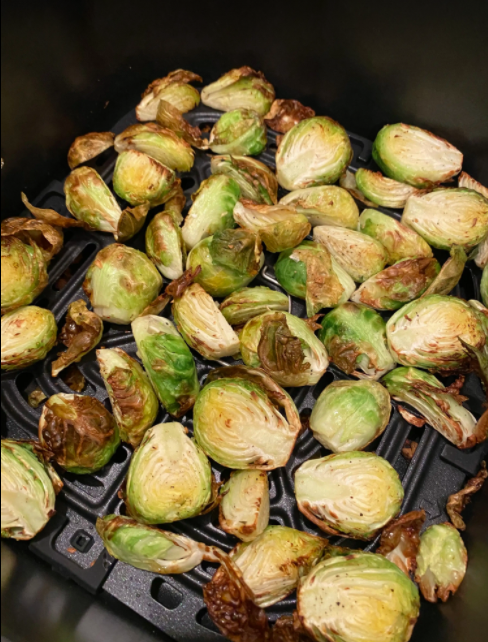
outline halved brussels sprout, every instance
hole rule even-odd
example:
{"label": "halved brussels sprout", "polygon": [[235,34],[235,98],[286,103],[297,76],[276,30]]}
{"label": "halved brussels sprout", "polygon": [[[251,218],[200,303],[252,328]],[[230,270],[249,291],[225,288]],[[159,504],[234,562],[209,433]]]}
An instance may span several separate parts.
{"label": "halved brussels sprout", "polygon": [[93,132],[76,138],[69,149],[68,158],[68,163],[71,170],[84,163],[96,157],[108,149],[114,146],[114,141],[115,135],[111,132]]}
{"label": "halved brussels sprout", "polygon": [[47,456],[36,442],[1,439],[1,538],[12,538],[18,540],[30,540],[42,530],[50,519],[55,513],[55,500],[63,485],[62,481],[47,460]]}
{"label": "halved brussels sprout", "polygon": [[221,154],[258,155],[266,148],[267,140],[266,127],[262,118],[254,111],[247,109],[236,109],[223,114],[213,127],[210,133],[209,146],[214,153]]}
{"label": "halved brussels sprout", "polygon": [[14,236],[1,237],[1,308],[2,314],[23,306],[28,305],[44,290],[48,283],[47,265],[41,250],[36,244],[26,244]]}
{"label": "halved brussels sprout", "polygon": [[463,248],[454,246],[451,250],[450,254],[450,258],[445,261],[435,279],[429,286],[422,296],[426,296],[432,294],[448,295],[457,285],[461,278],[468,258]]}
{"label": "halved brussels sprout", "polygon": [[234,219],[240,225],[259,234],[269,252],[280,252],[295,247],[304,240],[310,231],[311,226],[306,217],[298,212],[292,207],[281,205],[259,205],[247,200],[242,200],[234,207]]}
{"label": "halved brussels sprout", "polygon": [[287,132],[297,124],[303,120],[311,118],[316,115],[313,109],[305,106],[297,100],[289,99],[278,99],[273,102],[268,113],[265,117],[266,124],[273,130],[283,134]]}
{"label": "halved brussels sprout", "polygon": [[383,270],[387,262],[388,255],[386,250],[380,242],[365,234],[345,228],[327,225],[315,227],[313,233],[314,241],[324,245],[339,265],[357,282],[361,283]]}
{"label": "halved brussels sprout", "polygon": [[387,347],[386,334],[386,323],[378,313],[364,306],[348,302],[339,306],[327,314],[322,321],[322,329],[319,333],[319,337],[326,347],[331,362],[347,374],[352,374],[360,378],[378,379],[395,366],[395,362]]}
{"label": "halved brussels sprout", "polygon": [[156,119],[160,99],[168,102],[181,113],[188,112],[197,106],[200,102],[200,95],[197,89],[188,84],[191,82],[202,82],[202,78],[195,73],[179,69],[169,73],[166,77],[153,81],[145,91],[139,104],[136,109],[136,116],[139,121],[152,121]]}
{"label": "halved brussels sprout", "polygon": [[210,506],[213,499],[213,476],[209,461],[203,452],[193,440],[188,437],[186,429],[177,422],[160,424],[151,428],[146,432],[142,442],[133,455],[130,465],[125,493],[125,499],[129,515],[141,523],[150,524],[170,523],[200,515]]}
{"label": "halved brussels sprout", "polygon": [[72,394],[59,393],[50,397],[45,403],[39,422],[39,438],[41,445],[52,453],[57,464],[64,468],[68,472],[78,474],[89,474],[97,471],[104,467],[110,460],[120,444],[119,431],[113,417],[101,402],[94,397]]}
{"label": "halved brussels sprout", "polygon": [[151,221],[146,230],[146,238],[145,242],[146,252],[163,276],[171,281],[179,278],[183,275],[186,258],[186,250],[181,231],[173,216],[165,211],[157,214]]}
{"label": "halved brussels sprout", "polygon": [[270,311],[248,321],[240,336],[242,358],[245,364],[252,367],[260,367],[281,385],[288,387],[297,387],[316,384],[325,372],[329,364],[326,350],[324,346],[304,320],[286,312],[274,312]]}
{"label": "halved brussels sprout", "polygon": [[391,178],[418,188],[427,188],[446,182],[461,171],[463,159],[463,154],[448,142],[423,129],[401,123],[386,125],[379,132],[374,142],[372,151],[374,159],[384,174]]}
{"label": "halved brussels sprout", "polygon": [[295,190],[286,195],[280,200],[281,204],[293,206],[307,217],[312,226],[327,225],[357,229],[359,214],[358,207],[349,192],[342,188],[335,185],[326,185]]}
{"label": "halved brussels sprout", "polygon": [[488,189],[465,172],[464,171],[459,174],[458,181],[458,187],[470,189],[476,191],[488,199]]}
{"label": "halved brussels sprout", "polygon": [[312,639],[322,642],[329,640],[336,642],[408,642],[419,614],[420,602],[417,586],[397,566],[382,556],[373,553],[354,552],[346,556],[334,556],[320,562],[302,582],[298,591],[298,613],[301,621]]}
{"label": "halved brussels sprout", "polygon": [[281,286],[290,294],[306,300],[307,316],[311,317],[324,308],[334,307],[348,300],[354,291],[356,286],[347,272],[338,264],[325,247],[316,242],[304,241],[298,247],[282,252],[275,265],[275,275]]}
{"label": "halved brussels sprout", "polygon": [[159,412],[159,403],[147,376],[139,362],[119,348],[109,349],[102,348],[97,351],[97,358],[103,380],[111,401],[114,416],[118,426],[121,440],[130,443],[134,448],[139,445],[147,429],[153,425]]}
{"label": "halved brussels sprout", "polygon": [[476,419],[462,404],[467,398],[461,395],[458,390],[447,389],[436,377],[419,369],[410,367],[398,367],[383,378],[383,382],[394,399],[407,403],[420,412],[430,425],[459,448],[469,448],[486,439],[487,435],[483,431],[478,429]]}
{"label": "halved brussels sprout", "polygon": [[295,190],[316,185],[331,184],[336,182],[347,168],[353,157],[353,152],[349,138],[343,127],[338,123],[330,118],[323,116],[318,116],[301,121],[285,134],[279,145],[276,155],[277,178],[280,185],[287,190]]}
{"label": "halved brussels sprout", "polygon": [[344,174],[340,177],[339,182],[339,186],[344,189],[348,191],[351,196],[357,201],[362,202],[366,207],[373,208],[377,205],[365,197],[365,196],[358,187],[356,181],[356,175],[352,170],[347,169]]}
{"label": "halved brussels sprout", "polygon": [[391,405],[389,393],[382,385],[375,381],[351,381],[345,380],[333,382],[325,388],[319,397],[315,405],[310,418],[310,426],[316,439],[326,448],[336,453],[362,450],[375,439],[383,433],[389,421],[391,412]]}
{"label": "halved brussels sprout", "polygon": [[[207,383],[199,395],[194,410],[194,434],[197,441],[209,457],[224,466],[240,470],[247,469],[272,470],[286,465],[288,461],[301,428],[301,424],[297,409],[290,396],[261,370],[246,368],[241,365],[214,370],[207,379]],[[286,419],[280,412],[278,408],[284,408],[286,415]]]}
{"label": "halved brussels sprout", "polygon": [[18,217],[13,217],[2,220],[1,227],[1,234],[2,240],[14,237],[21,241],[26,245],[31,246],[37,246],[41,252],[46,263],[47,264],[62,248],[64,240],[62,230],[55,227],[43,221],[30,218]]}
{"label": "halved brussels sprout", "polygon": [[408,576],[415,571],[417,564],[417,557],[420,544],[420,533],[426,518],[426,511],[422,509],[410,512],[391,522],[388,526],[383,529],[381,536],[380,545],[376,552],[383,555],[397,566]]}
{"label": "halved brussels sprout", "polygon": [[473,248],[483,241],[488,233],[488,200],[473,190],[454,188],[442,188],[428,193],[410,197],[405,207],[402,218],[402,222],[414,230],[434,247],[448,250],[455,245],[463,247],[466,251]]}
{"label": "halved brussels sprout", "polygon": [[230,177],[239,185],[241,198],[249,200],[259,204],[263,204],[272,205],[277,203],[278,183],[274,172],[265,164],[251,157],[234,155],[211,156],[211,170],[213,175],[226,175]]}
{"label": "halved brussels sprout", "polygon": [[235,226],[233,215],[233,211],[240,195],[240,187],[231,177],[223,175],[211,176],[200,184],[200,188],[191,196],[194,202],[187,215],[182,229],[182,233],[187,249],[191,249],[201,240],[218,232]]}
{"label": "halved brussels sprout", "polygon": [[145,254],[125,245],[113,244],[101,250],[88,270],[83,286],[84,291],[89,298],[95,313],[99,315],[103,320],[119,324],[129,324],[156,298],[162,285],[162,278],[157,270]]}
{"label": "halved brussels sprout", "polygon": [[355,175],[356,184],[359,189],[364,195],[368,199],[376,205],[392,208],[401,208],[405,207],[406,201],[411,195],[418,194],[419,190],[412,186],[384,176],[380,172],[376,172],[363,168],[359,168]]}
{"label": "halved brussels sprout", "polygon": [[202,138],[202,132],[198,126],[192,126],[183,116],[181,112],[168,102],[164,100],[160,100],[158,106],[156,118],[157,122],[165,128],[172,130],[176,135],[190,145],[200,149],[208,149],[208,141]]}
{"label": "halved brussels sprout", "polygon": [[484,305],[488,307],[488,265],[484,267],[481,280],[480,289],[481,294],[481,298],[484,304]]}
{"label": "halved brussels sprout", "polygon": [[232,471],[229,481],[222,486],[220,490],[221,497],[219,522],[221,529],[245,542],[249,542],[261,535],[268,525],[270,512],[269,483],[267,473],[263,471],[251,470]]}
{"label": "halved brussels sprout", "polygon": [[221,359],[228,356],[233,356],[239,352],[239,338],[225,319],[212,297],[198,284],[194,283],[186,290],[180,298],[176,299],[173,305],[173,316],[178,329],[190,347],[197,351],[205,358],[211,360]]}
{"label": "halved brussels sprout", "polygon": [[181,417],[193,407],[200,388],[195,362],[192,354],[183,339],[178,333],[171,321],[165,318],[152,315],[147,315],[135,319],[132,324],[132,331],[137,344],[139,354],[153,386],[161,403],[169,413],[176,417]]}
{"label": "halved brussels sprout", "polygon": [[143,153],[132,149],[120,153],[117,159],[113,177],[113,188],[117,195],[133,205],[142,205],[149,202],[150,207],[154,207],[165,202],[171,194],[171,190],[175,182],[175,173],[158,161]]}
{"label": "halved brussels sprout", "polygon": [[377,533],[399,513],[403,499],[404,491],[397,472],[385,459],[369,452],[355,451],[330,455],[326,457],[306,462],[299,467],[295,474],[295,492],[299,510],[316,525],[323,530],[334,535],[346,535],[353,538],[366,540],[373,539]]}
{"label": "halved brussels sprout", "polygon": [[413,230],[394,219],[394,218],[374,209],[365,209],[361,214],[359,221],[359,227],[360,231],[377,240],[385,247],[388,253],[388,263],[393,264],[403,259],[412,258],[431,258],[433,255],[432,250],[423,238]]}
{"label": "halved brussels sprout", "polygon": [[225,299],[221,305],[220,309],[226,319],[231,325],[236,326],[247,323],[250,319],[254,318],[268,311],[288,311],[289,307],[289,300],[287,296],[281,292],[276,291],[264,286],[259,286],[251,288],[243,288],[235,292]]}
{"label": "halved brussels sprout", "polygon": [[428,369],[433,371],[452,372],[468,366],[471,358],[464,345],[465,344],[480,350],[486,345],[486,337],[479,314],[466,302],[455,297],[433,294],[409,303],[395,313],[387,323],[386,329],[389,348],[396,361],[400,364]]}
{"label": "halved brussels sprout", "polygon": [[448,522],[431,526],[422,534],[417,562],[417,569],[415,578],[425,599],[432,603],[440,599],[445,603],[450,595],[456,592],[463,580],[466,572],[468,557],[464,543],[457,529]]}
{"label": "halved brussels sprout", "polygon": [[275,97],[275,92],[273,86],[266,79],[263,73],[255,71],[247,66],[229,71],[218,80],[203,88],[201,94],[202,103],[209,107],[227,112],[238,109],[245,109],[252,110],[262,116],[268,114]]}
{"label": "halved brussels sprout", "polygon": [[35,306],[24,306],[8,312],[1,320],[1,370],[15,370],[24,368],[44,359],[56,342],[57,338],[57,325],[53,314],[48,310]]}
{"label": "halved brussels sprout", "polygon": [[194,153],[190,145],[171,130],[154,123],[131,125],[115,138],[115,150],[119,153],[129,150],[136,150],[146,154],[169,169],[184,172],[189,171],[194,165]]}

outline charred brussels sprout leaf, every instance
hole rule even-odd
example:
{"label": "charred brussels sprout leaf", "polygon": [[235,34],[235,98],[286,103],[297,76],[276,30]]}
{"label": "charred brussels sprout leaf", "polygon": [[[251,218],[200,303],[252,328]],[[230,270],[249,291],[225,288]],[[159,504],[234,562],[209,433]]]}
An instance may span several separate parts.
{"label": "charred brussels sprout leaf", "polygon": [[268,525],[270,512],[269,484],[267,475],[265,471],[246,470],[232,472],[228,482],[221,487],[220,492],[222,498],[220,505],[220,527],[226,532],[245,542],[249,542],[259,537]]}
{"label": "charred brussels sprout leaf", "polygon": [[34,306],[25,306],[4,314],[1,320],[1,370],[15,370],[24,368],[44,359],[47,354],[56,343],[57,335],[57,325],[53,314],[48,310]]}
{"label": "charred brussels sprout leaf", "polygon": [[228,323],[234,326],[238,326],[247,323],[249,320],[269,311],[288,311],[289,307],[289,298],[284,294],[264,286],[258,286],[251,288],[243,288],[236,291],[224,300],[220,307],[220,309]]}
{"label": "charred brussels sprout leaf", "polygon": [[153,158],[142,152],[132,149],[123,152],[118,156],[113,177],[113,187],[118,196],[135,206],[149,203],[150,207],[155,207],[165,202],[171,195],[171,190],[175,181],[175,174],[172,170]]}
{"label": "charred brussels sprout leaf", "polygon": [[191,126],[185,119],[180,111],[174,107],[168,102],[164,100],[160,100],[157,112],[156,120],[160,125],[173,131],[177,136],[190,145],[200,149],[208,149],[208,142],[202,138],[202,132],[199,127]]}
{"label": "charred brussels sprout leaf", "polygon": [[238,109],[252,110],[261,116],[267,115],[275,97],[275,92],[273,87],[266,79],[262,72],[255,71],[249,67],[245,66],[229,71],[218,80],[203,88],[201,98],[204,105],[227,112]]}
{"label": "charred brussels sprout leaf", "polygon": [[1,309],[3,314],[29,304],[44,290],[48,283],[48,278],[46,262],[42,252],[36,244],[32,243],[26,244],[14,236],[1,237]]}
{"label": "charred brussels sprout leaf", "polygon": [[448,295],[458,284],[462,276],[467,259],[465,251],[459,247],[453,247],[450,253],[450,257],[442,266],[439,272],[422,296],[433,294]]}
{"label": "charred brussels sprout leaf", "polygon": [[212,151],[218,154],[233,154],[249,156],[258,155],[265,149],[267,141],[266,127],[262,118],[255,112],[248,109],[236,109],[223,114],[211,130],[209,141],[209,146]]}
{"label": "charred brussels sprout leaf", "polygon": [[61,230],[41,220],[19,217],[14,217],[3,220],[1,224],[1,233],[2,241],[14,237],[31,247],[37,246],[41,252],[46,264],[57,254],[59,253],[63,245],[63,234]]}
{"label": "charred brussels sprout leaf", "polygon": [[366,198],[376,205],[392,208],[404,208],[409,197],[420,192],[416,188],[384,176],[380,172],[376,172],[363,168],[359,168],[355,175],[356,184],[359,189]]}
{"label": "charred brussels sprout leaf", "polygon": [[274,624],[272,632],[272,642],[310,642],[311,638],[306,634],[298,620],[297,614],[295,612],[295,616],[281,616]]}
{"label": "charred brussels sprout leaf", "polygon": [[463,171],[458,178],[458,187],[463,188],[470,189],[475,191],[479,193],[488,199],[488,189],[484,186],[471,177],[470,175]]}
{"label": "charred brussels sprout leaf", "polygon": [[287,99],[279,99],[274,101],[265,119],[266,124],[272,129],[282,134],[286,133],[296,125],[303,120],[311,118],[315,116],[315,111],[309,107],[305,106],[297,100]]}
{"label": "charred brussels sprout leaf", "polygon": [[[488,476],[486,462],[482,462],[480,470],[473,478],[469,479],[463,489],[457,493],[450,495],[446,506],[446,510],[453,524],[457,529],[462,531],[466,529],[466,524],[462,518],[461,513],[465,507],[471,500],[471,496],[480,490]],[[488,411],[485,411],[485,423],[488,423]],[[484,429],[487,433],[487,424]]]}
{"label": "charred brussels sprout leaf", "polygon": [[79,227],[86,229],[90,229],[90,226],[86,223],[73,218],[63,216],[51,209],[41,208],[36,207],[29,203],[27,196],[23,193],[21,193],[21,200],[25,206],[33,216],[34,218],[54,227],[64,228]]}
{"label": "charred brussels sprout leaf", "polygon": [[231,155],[222,155],[220,156],[212,156],[211,161],[211,169],[213,175],[226,175],[233,179],[238,185],[240,189],[241,198],[253,201],[254,203],[271,205],[276,204],[277,200],[278,184],[275,174],[268,166],[256,159],[245,156]]}
{"label": "charred brussels sprout leaf", "polygon": [[163,100],[169,103],[181,113],[185,113],[196,107],[200,102],[200,95],[197,89],[190,85],[191,82],[201,82],[203,78],[192,72],[179,69],[169,73],[166,77],[153,81],[148,87],[142,96],[142,100],[136,108],[136,116],[139,121],[152,121],[156,119],[158,110],[159,102]]}
{"label": "charred brussels sprout leaf", "polygon": [[312,226],[327,225],[356,229],[358,224],[359,216],[359,210],[352,196],[344,189],[335,185],[326,185],[302,189],[298,189],[289,193],[280,200],[281,204],[293,206],[307,217]]}
{"label": "charred brussels sprout leaf", "polygon": [[408,576],[416,570],[417,562],[417,556],[420,544],[420,532],[427,516],[424,509],[410,512],[393,521],[382,531],[380,543],[377,553],[383,555],[397,566]]}
{"label": "charred brussels sprout leaf", "polygon": [[114,146],[114,141],[115,135],[111,132],[94,132],[76,138],[70,148],[68,155],[68,163],[71,170],[84,163],[95,158],[108,149]]}

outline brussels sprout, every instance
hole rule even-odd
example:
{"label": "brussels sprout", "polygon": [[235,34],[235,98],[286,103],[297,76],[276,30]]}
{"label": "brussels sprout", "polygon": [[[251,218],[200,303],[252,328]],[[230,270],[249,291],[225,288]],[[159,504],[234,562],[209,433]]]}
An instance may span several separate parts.
{"label": "brussels sprout", "polygon": [[327,314],[322,321],[322,329],[319,333],[319,337],[326,347],[330,360],[341,370],[347,374],[352,374],[360,378],[377,379],[396,366],[387,346],[386,335],[386,323],[378,313],[364,306],[349,302],[339,306]]}
{"label": "brussels sprout", "polygon": [[259,204],[263,204],[272,205],[277,203],[278,182],[274,173],[269,167],[256,159],[247,156],[223,155],[223,156],[211,156],[211,170],[213,175],[226,175],[232,178],[238,185],[240,189],[241,198],[249,200]]}
{"label": "brussels sprout", "polygon": [[306,217],[298,212],[292,207],[281,205],[261,205],[242,199],[234,208],[234,219],[238,224],[247,229],[257,232],[270,252],[280,252],[295,247],[304,240],[310,231],[311,226]]}
{"label": "brussels sprout", "polygon": [[100,251],[88,271],[82,287],[89,298],[95,312],[104,320],[119,324],[129,324],[156,298],[162,285],[162,278],[157,270],[145,254],[127,246],[118,244],[112,244]]}
{"label": "brussels sprout", "polygon": [[57,337],[57,325],[53,314],[48,310],[35,306],[25,306],[8,312],[1,320],[1,370],[15,370],[24,368],[44,359],[47,354],[56,343]]}
{"label": "brussels sprout", "polygon": [[103,323],[98,315],[88,310],[84,300],[78,300],[69,305],[65,324],[59,336],[59,341],[65,345],[68,349],[64,352],[58,354],[58,359],[51,364],[52,376],[56,377],[66,368],[73,363],[77,363],[100,342],[103,332]]}
{"label": "brussels sprout", "polygon": [[275,92],[273,87],[266,79],[263,73],[255,71],[249,67],[246,66],[229,71],[218,80],[203,88],[201,94],[202,103],[209,107],[227,112],[239,109],[252,110],[261,116],[267,115],[275,97]]}
{"label": "brussels sprout", "polygon": [[357,282],[361,283],[383,270],[387,262],[388,255],[386,250],[380,242],[360,232],[340,227],[325,225],[314,228],[313,236],[315,241],[325,246],[337,263]]}
{"label": "brussels sprout", "polygon": [[220,505],[220,527],[226,532],[245,542],[249,542],[261,535],[268,525],[270,513],[269,485],[267,473],[263,471],[249,470],[240,470],[232,473],[228,482],[221,487],[220,492],[222,499]]}
{"label": "brussels sprout", "polygon": [[45,288],[48,283],[48,277],[46,263],[41,250],[36,244],[26,244],[14,236],[1,237],[1,308],[2,314],[31,303]]}
{"label": "brussels sprout", "polygon": [[180,111],[168,102],[160,99],[157,111],[156,119],[159,124],[165,128],[172,130],[177,136],[190,145],[200,149],[208,149],[208,141],[202,138],[202,132],[199,127],[190,125],[185,119]]}
{"label": "brussels sprout", "polygon": [[158,161],[139,151],[131,149],[120,153],[117,159],[113,177],[113,187],[117,195],[133,205],[141,205],[148,202],[152,208],[165,202],[171,194],[171,189],[175,181],[175,173]]}
{"label": "brussels sprout", "polygon": [[276,155],[277,177],[280,185],[287,190],[294,190],[319,185],[335,183],[346,169],[353,157],[353,152],[348,135],[341,125],[328,117],[320,116],[303,120],[286,133],[280,143]]}
{"label": "brussels sprout", "polygon": [[270,311],[252,319],[245,326],[241,334],[241,352],[244,363],[249,366],[262,368],[281,385],[288,387],[294,387],[314,384],[318,382],[327,369],[329,363],[327,353],[323,345],[304,320],[298,318],[286,312],[274,312]]}
{"label": "brussels sprout", "polygon": [[307,217],[312,226],[327,225],[357,229],[359,217],[359,210],[352,196],[344,189],[335,185],[327,185],[325,186],[311,187],[303,189],[298,189],[289,193],[280,200],[281,204],[293,206]]}
{"label": "brussels sprout", "polygon": [[[477,474],[468,480],[464,487],[460,491],[449,496],[446,506],[446,511],[452,523],[458,530],[463,531],[467,528],[461,514],[465,507],[471,500],[471,496],[479,491],[488,477],[487,463],[483,461]],[[484,424],[483,431],[488,434],[488,409],[480,419],[479,423]]]}
{"label": "brussels sprout", "polygon": [[172,281],[179,278],[183,275],[186,258],[186,249],[179,224],[182,220],[182,212],[186,202],[186,198],[180,188],[172,198],[166,202],[164,211],[157,214],[147,226],[145,241],[146,252],[163,276]]}
{"label": "brussels sprout", "polygon": [[41,445],[52,453],[57,464],[64,468],[68,472],[78,474],[89,474],[97,471],[104,467],[110,460],[120,444],[119,431],[112,415],[108,412],[103,404],[94,397],[72,394],[59,393],[50,397],[44,406],[39,423],[39,438]]}
{"label": "brussels sprout", "polygon": [[470,189],[476,191],[488,199],[488,189],[484,186],[471,177],[470,175],[463,171],[459,174],[458,181],[458,187]]}
{"label": "brussels sprout", "polygon": [[400,367],[387,374],[383,379],[384,384],[394,399],[407,403],[420,412],[430,425],[459,448],[469,448],[486,439],[486,434],[477,429],[477,423],[474,417],[461,403],[467,399],[459,394],[459,390],[446,389],[444,385],[432,375],[416,368],[408,367]]}
{"label": "brussels sprout", "polygon": [[460,151],[443,139],[436,136],[430,132],[414,126],[399,123],[392,125],[386,125],[379,132],[373,144],[373,157],[382,172],[392,179],[420,188],[428,188],[447,181],[460,172],[463,160],[463,155]]}
{"label": "brussels sprout", "polygon": [[315,405],[310,418],[310,426],[316,439],[326,448],[335,453],[362,450],[375,439],[382,434],[389,422],[391,411],[391,404],[389,395],[383,386],[375,381],[344,381],[335,381],[325,388],[319,397]]}
{"label": "brussels sprout", "polygon": [[450,258],[446,260],[439,272],[422,296],[426,296],[432,294],[448,295],[458,284],[462,276],[467,259],[466,253],[462,248],[454,246],[451,250],[450,254]]}
{"label": "brussels sprout", "polygon": [[376,204],[366,198],[364,194],[360,190],[357,185],[356,180],[356,174],[348,169],[339,179],[339,186],[344,189],[348,191],[351,196],[357,201],[361,202],[369,208],[373,208],[376,207]]}
{"label": "brussels sprout", "polygon": [[136,108],[136,116],[139,121],[152,121],[156,119],[160,99],[168,102],[181,113],[188,112],[197,106],[200,102],[200,95],[197,89],[188,84],[191,82],[202,82],[202,78],[192,72],[179,69],[169,73],[166,77],[153,81],[148,87],[142,96],[142,100]]}
{"label": "brussels sprout", "polygon": [[229,176],[214,175],[202,182],[198,190],[191,196],[194,202],[187,215],[182,229],[182,233],[187,249],[191,249],[201,240],[218,232],[235,226],[233,215],[233,211],[240,195],[239,185]]}
{"label": "brussels sprout", "polygon": [[488,235],[488,200],[476,192],[471,190],[455,188],[437,189],[425,194],[410,197],[405,207],[402,218],[402,223],[412,228],[431,245],[437,248],[449,250],[452,246],[457,245],[463,247],[466,251],[475,247]]}
{"label": "brussels sprout", "polygon": [[359,168],[355,175],[356,185],[366,198],[376,205],[392,208],[401,208],[405,207],[406,201],[411,195],[418,194],[419,190],[412,186],[384,176],[380,172],[376,172],[363,168]]}
{"label": "brussels sprout", "polygon": [[61,230],[41,220],[19,217],[13,217],[2,220],[1,227],[1,232],[2,242],[12,237],[14,237],[21,241],[26,245],[32,247],[36,246],[41,251],[46,265],[62,249],[64,238]]}
{"label": "brussels sprout", "polygon": [[[300,418],[291,397],[261,370],[235,366],[215,370],[208,376],[206,384],[199,395],[194,410],[194,434],[197,441],[210,458],[224,466],[240,470],[247,469],[272,470],[286,465],[288,461],[301,428]],[[286,413],[286,418],[280,413],[278,408],[283,408]]]}
{"label": "brussels sprout", "polygon": [[205,358],[211,360],[221,359],[228,356],[233,356],[239,352],[239,339],[220,311],[217,305],[210,295],[198,284],[193,284],[173,303],[173,316],[178,329],[190,347],[197,351]]}
{"label": "brussels sprout", "polygon": [[463,344],[467,344],[476,349],[482,349],[486,343],[486,338],[479,315],[467,302],[453,297],[433,294],[409,303],[395,313],[387,323],[386,329],[389,348],[396,361],[404,366],[413,366],[441,372],[456,371],[469,365],[470,357]]}
{"label": "brussels sprout", "polygon": [[355,289],[354,281],[330,254],[326,248],[318,243],[308,241],[304,241],[298,247],[282,252],[275,265],[275,275],[281,286],[290,294],[306,300],[307,316],[312,317],[323,308],[334,307],[348,300]]}
{"label": "brussels sprout", "polygon": [[219,154],[258,155],[265,149],[267,142],[266,127],[262,118],[255,112],[248,109],[236,109],[223,114],[213,127],[210,133],[209,146],[212,151]]}
{"label": "brussels sprout", "polygon": [[1,537],[19,540],[30,540],[42,530],[55,512],[55,505],[56,495],[64,485],[55,471],[46,460],[46,455],[36,442],[1,439]]}
{"label": "brussels sprout", "polygon": [[194,153],[190,145],[171,130],[154,123],[131,125],[115,138],[115,150],[119,153],[129,150],[136,150],[148,155],[169,169],[184,172],[189,171],[194,165]]}
{"label": "brussels sprout", "polygon": [[108,149],[114,146],[114,141],[115,135],[111,132],[94,132],[76,138],[69,149],[68,158],[68,163],[71,170],[88,161],[95,158]]}
{"label": "brussels sprout", "polygon": [[152,315],[140,317],[132,322],[132,329],[142,361],[159,399],[168,412],[176,417],[180,417],[193,407],[195,400],[200,388],[194,359],[188,347],[169,319]]}
{"label": "brussels sprout", "polygon": [[220,309],[228,323],[234,326],[240,325],[268,311],[288,311],[289,307],[289,298],[284,294],[264,286],[249,288],[243,288],[236,291],[224,300],[220,307]]}
{"label": "brussels sprout", "polygon": [[377,553],[383,555],[397,566],[408,576],[415,571],[417,564],[417,557],[420,544],[420,533],[426,518],[426,514],[424,509],[410,512],[393,521],[382,531],[380,543]]}
{"label": "brussels sprout", "polygon": [[484,305],[488,307],[488,265],[484,267],[481,280],[480,289],[481,294],[481,298],[484,304]]}
{"label": "brussels sprout", "polygon": [[431,258],[433,254],[430,247],[423,238],[410,228],[395,220],[394,218],[374,209],[365,209],[361,214],[359,221],[359,227],[360,231],[377,240],[385,247],[388,253],[388,263],[393,264],[404,259],[411,258]]}
{"label": "brussels sprout", "polygon": [[268,113],[265,117],[266,124],[273,130],[283,134],[287,132],[301,121],[315,117],[315,111],[311,108],[305,106],[297,100],[285,99],[274,100]]}
{"label": "brussels sprout", "polygon": [[320,562],[302,582],[298,591],[298,613],[301,621],[313,640],[324,642],[329,639],[338,642],[408,642],[419,614],[420,602],[417,587],[397,566],[382,556],[372,553],[354,552],[346,556],[334,556]]}
{"label": "brussels sprout", "polygon": [[128,474],[125,498],[129,515],[141,523],[152,524],[169,523],[197,516],[206,510],[213,500],[213,480],[211,467],[206,456],[194,441],[187,436],[187,430],[177,422],[157,425],[147,431],[141,444],[133,455]]}
{"label": "brussels sprout", "polygon": [[440,599],[445,603],[450,595],[456,592],[463,580],[466,572],[468,557],[463,541],[457,529],[448,523],[444,523],[431,526],[422,534],[417,562],[417,569],[415,578],[425,599],[432,603]]}
{"label": "brussels sprout", "polygon": [[470,253],[469,259],[474,259],[476,265],[482,269],[484,269],[488,263],[488,234],[483,241]]}
{"label": "brussels sprout", "polygon": [[134,448],[139,445],[147,429],[153,425],[159,411],[159,403],[147,376],[139,362],[119,348],[109,349],[98,349],[96,354],[103,380],[111,401],[114,416],[118,426],[121,440],[130,443]]}

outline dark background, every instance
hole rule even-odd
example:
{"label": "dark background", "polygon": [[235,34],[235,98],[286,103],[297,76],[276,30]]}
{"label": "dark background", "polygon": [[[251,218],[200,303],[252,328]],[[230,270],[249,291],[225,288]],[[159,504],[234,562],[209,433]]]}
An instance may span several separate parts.
{"label": "dark background", "polygon": [[[372,139],[384,123],[401,121],[425,127],[446,138],[465,153],[465,169],[483,183],[488,184],[488,3],[482,0],[458,2],[326,2],[222,2],[112,1],[2,0],[2,159],[2,217],[20,213],[20,190],[32,198],[54,178],[62,179],[67,173],[66,153],[74,137],[94,130],[105,131],[132,108],[149,82],[180,66],[200,73],[207,84],[228,69],[246,64],[264,71],[280,97],[295,98],[340,121],[347,129]],[[16,642],[147,642],[164,638],[136,616],[93,598],[31,557],[24,545],[2,545],[2,634]],[[424,605],[412,642],[482,642],[488,629],[488,487],[473,501],[465,539],[471,561],[466,579],[455,599],[441,606]]]}

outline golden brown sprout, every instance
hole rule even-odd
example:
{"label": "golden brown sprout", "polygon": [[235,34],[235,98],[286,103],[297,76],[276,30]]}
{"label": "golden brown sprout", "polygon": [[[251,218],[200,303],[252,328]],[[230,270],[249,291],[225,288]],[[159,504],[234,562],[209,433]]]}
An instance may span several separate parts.
{"label": "golden brown sprout", "polygon": [[315,111],[309,107],[305,106],[297,100],[283,99],[278,99],[273,102],[270,110],[265,118],[266,124],[273,130],[283,134],[293,128],[296,124],[305,119],[310,118],[315,116]]}

